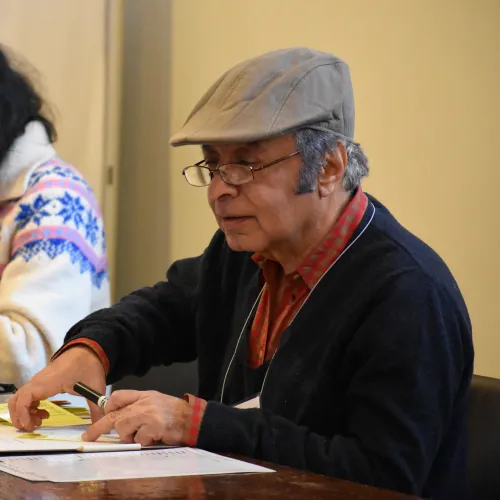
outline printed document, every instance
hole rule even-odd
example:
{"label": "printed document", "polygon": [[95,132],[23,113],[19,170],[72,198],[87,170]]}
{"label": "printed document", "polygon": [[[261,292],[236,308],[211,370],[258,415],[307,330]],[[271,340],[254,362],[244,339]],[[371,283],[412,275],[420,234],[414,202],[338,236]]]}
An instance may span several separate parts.
{"label": "printed document", "polygon": [[94,481],[200,475],[244,473],[262,473],[275,472],[270,469],[214,454],[206,451],[192,448],[176,448],[173,449],[102,453],[12,457],[0,459],[0,470],[24,479],[35,481],[68,482]]}

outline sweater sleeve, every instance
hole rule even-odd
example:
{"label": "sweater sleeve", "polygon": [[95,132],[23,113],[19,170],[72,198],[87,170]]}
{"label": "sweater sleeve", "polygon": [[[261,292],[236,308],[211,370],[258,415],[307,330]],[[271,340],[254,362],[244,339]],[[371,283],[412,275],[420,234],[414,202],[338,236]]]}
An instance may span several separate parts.
{"label": "sweater sleeve", "polygon": [[25,195],[20,199],[4,222],[2,232],[9,231],[11,240],[10,253],[0,281],[0,381],[15,382],[19,387],[46,365],[55,351],[62,345],[65,334],[71,326],[96,308],[95,298],[98,294],[102,299],[100,306],[109,305],[109,298],[103,224],[98,208],[89,189],[75,172],[59,166],[58,171],[48,168],[43,171],[43,175],[36,173]]}
{"label": "sweater sleeve", "polygon": [[353,369],[348,391],[345,410],[346,432],[328,437],[315,433],[265,409],[237,409],[215,402],[207,402],[196,446],[215,452],[240,454],[349,480],[416,494],[420,493],[447,429],[464,368],[459,312],[446,294],[423,284],[421,280],[410,278],[396,286],[375,306],[355,333],[346,354]]}
{"label": "sweater sleeve", "polygon": [[65,339],[66,343],[82,338],[90,339],[101,346],[109,362],[108,383],[113,383],[127,375],[144,375],[152,366],[169,365],[175,362],[188,362],[197,359],[195,319],[193,311],[198,280],[201,257],[180,260],[171,266],[167,273],[167,281],[160,282],[153,286],[139,289],[124,297],[113,306],[90,315],[75,325],[68,333]]}

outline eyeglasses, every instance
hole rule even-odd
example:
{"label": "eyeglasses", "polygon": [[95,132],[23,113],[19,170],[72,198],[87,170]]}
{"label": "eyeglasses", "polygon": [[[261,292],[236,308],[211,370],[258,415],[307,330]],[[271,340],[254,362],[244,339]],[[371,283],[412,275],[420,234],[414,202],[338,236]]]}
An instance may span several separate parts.
{"label": "eyeglasses", "polygon": [[297,151],[285,156],[277,159],[264,165],[257,167],[245,164],[235,163],[231,164],[219,165],[214,168],[209,165],[216,162],[203,160],[193,165],[184,168],[182,173],[190,185],[197,187],[201,187],[209,185],[215,173],[218,172],[224,182],[232,186],[236,186],[248,183],[254,180],[254,173],[279,163],[300,153]]}

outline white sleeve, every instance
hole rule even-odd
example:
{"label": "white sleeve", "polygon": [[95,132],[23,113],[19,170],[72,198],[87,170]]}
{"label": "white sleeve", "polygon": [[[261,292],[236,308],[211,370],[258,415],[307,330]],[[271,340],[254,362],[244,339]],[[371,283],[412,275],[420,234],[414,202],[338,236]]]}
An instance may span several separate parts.
{"label": "white sleeve", "polygon": [[109,291],[105,261],[105,247],[102,219],[96,211],[96,205],[81,197],[76,201],[77,195],[68,190],[66,185],[63,191],[48,189],[28,194],[18,205],[11,218],[10,259],[4,268],[0,283],[0,382],[12,382],[19,386],[23,384],[46,365],[55,351],[60,347],[68,329],[95,309],[95,295],[101,293],[103,308],[109,303]]}

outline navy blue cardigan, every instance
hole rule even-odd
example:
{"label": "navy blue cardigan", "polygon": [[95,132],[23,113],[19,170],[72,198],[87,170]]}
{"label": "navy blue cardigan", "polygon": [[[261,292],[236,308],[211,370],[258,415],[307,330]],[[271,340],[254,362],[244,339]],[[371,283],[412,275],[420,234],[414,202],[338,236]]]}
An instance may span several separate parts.
{"label": "navy blue cardigan", "polygon": [[[279,349],[268,369],[261,397],[262,409],[239,410],[230,406],[261,389],[265,373],[255,374],[247,366],[248,328],[242,329],[260,290],[259,269],[247,253],[230,251],[221,232],[217,232],[202,256],[175,262],[167,272],[167,281],[134,292],[109,309],[96,312],[77,324],[67,335],[66,341],[83,336],[97,341],[108,355],[111,366],[108,383],[130,374],[143,375],[151,366],[199,359],[199,396],[209,401],[199,435],[198,446],[216,452],[232,452],[332,476],[440,500],[469,498],[466,469],[466,402],[473,369],[473,350],[470,320],[458,286],[445,264],[434,251],[402,227],[380,203],[370,196],[370,205],[346,252],[325,275],[282,337]],[[221,389],[225,376],[226,380],[222,404]]]}

